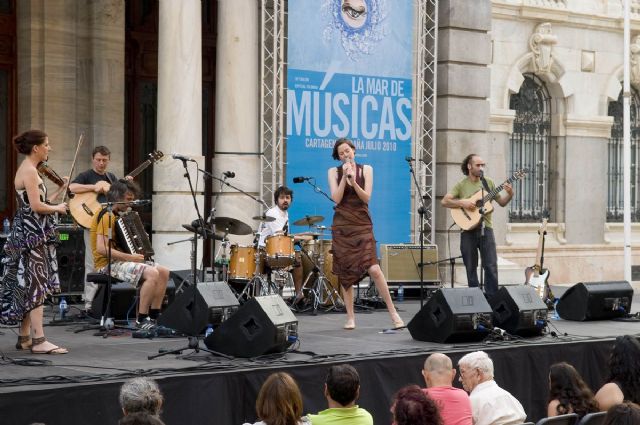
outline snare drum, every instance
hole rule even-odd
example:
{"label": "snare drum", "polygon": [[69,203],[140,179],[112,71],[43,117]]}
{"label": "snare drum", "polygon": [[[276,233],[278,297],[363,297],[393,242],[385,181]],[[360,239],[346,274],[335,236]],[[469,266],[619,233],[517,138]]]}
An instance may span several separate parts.
{"label": "snare drum", "polygon": [[266,263],[272,268],[282,268],[290,266],[294,263],[295,256],[294,249],[294,237],[286,235],[273,235],[266,238],[266,243],[265,247],[266,255]]}
{"label": "snare drum", "polygon": [[[256,270],[256,248],[253,246],[249,246],[234,244],[231,247],[231,252],[229,265],[228,280],[241,280],[248,281],[253,277]],[[259,273],[262,273],[262,263],[259,261],[258,268]]]}

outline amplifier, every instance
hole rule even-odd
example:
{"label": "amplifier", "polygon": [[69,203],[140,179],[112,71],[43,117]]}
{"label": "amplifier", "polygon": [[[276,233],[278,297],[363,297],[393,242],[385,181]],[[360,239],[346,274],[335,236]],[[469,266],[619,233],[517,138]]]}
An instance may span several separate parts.
{"label": "amplifier", "polygon": [[[389,245],[381,244],[380,246],[382,259],[381,264],[381,268],[387,281],[391,283],[398,282],[420,282],[420,271],[418,265],[420,262],[420,245],[407,244]],[[424,271],[423,278],[425,282],[435,282],[439,281],[437,264],[433,264],[424,267]],[[424,245],[424,252],[423,260],[425,263],[438,261],[438,251],[436,245]]]}
{"label": "amplifier", "polygon": [[58,271],[62,293],[82,293],[84,289],[85,267],[85,249],[83,227],[61,225],[57,227],[59,236],[59,244],[56,249],[58,264]]}

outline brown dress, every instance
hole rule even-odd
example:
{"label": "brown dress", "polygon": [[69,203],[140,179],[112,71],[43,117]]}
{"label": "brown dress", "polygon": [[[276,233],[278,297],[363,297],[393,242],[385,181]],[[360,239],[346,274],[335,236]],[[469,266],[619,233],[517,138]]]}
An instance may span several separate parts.
{"label": "brown dress", "polygon": [[[360,280],[371,266],[377,264],[376,242],[373,233],[373,227],[367,204],[359,198],[354,188],[347,184],[341,201],[335,208],[332,227],[333,237],[332,247],[333,257],[333,264],[332,271],[338,278],[341,285],[347,289]],[[360,187],[364,187],[365,182],[363,165],[356,164],[356,181]],[[337,179],[339,183],[342,176],[342,168],[337,166]]]}

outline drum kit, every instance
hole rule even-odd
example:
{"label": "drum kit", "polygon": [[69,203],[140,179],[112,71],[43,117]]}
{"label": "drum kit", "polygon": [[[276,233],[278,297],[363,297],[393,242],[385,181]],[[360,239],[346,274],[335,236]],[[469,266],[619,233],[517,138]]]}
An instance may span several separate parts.
{"label": "drum kit", "polygon": [[[217,233],[204,236],[222,241],[216,254],[214,272],[218,279],[226,281],[237,296],[239,301],[243,302],[255,296],[270,295],[292,295],[292,307],[302,311],[296,306],[305,305],[314,311],[341,308],[345,306],[339,293],[338,279],[331,271],[333,260],[331,249],[331,239],[324,238],[328,232],[327,228],[318,224],[325,220],[323,216],[304,216],[292,223],[297,226],[306,226],[310,229],[304,233],[292,234],[277,233],[264,238],[264,246],[259,246],[260,232],[254,232],[249,225],[237,219],[226,217],[217,217],[212,220]],[[302,294],[307,303],[301,303],[294,290],[293,267],[301,267],[303,274]],[[254,242],[249,245],[230,243],[228,235],[248,235],[254,234]],[[259,223],[275,221],[273,217],[262,215],[251,218]],[[296,240],[300,247],[300,261],[296,259]]]}

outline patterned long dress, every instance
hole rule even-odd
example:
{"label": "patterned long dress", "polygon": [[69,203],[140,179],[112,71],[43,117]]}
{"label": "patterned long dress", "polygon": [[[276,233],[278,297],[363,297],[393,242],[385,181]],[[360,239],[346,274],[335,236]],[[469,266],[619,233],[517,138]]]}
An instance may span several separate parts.
{"label": "patterned long dress", "polygon": [[[3,262],[4,268],[0,296],[0,323],[7,324],[15,324],[20,321],[32,310],[44,304],[46,297],[51,294],[60,292],[60,287],[56,254],[57,238],[55,224],[52,215],[39,214],[34,211],[29,204],[26,190],[16,190],[18,208],[10,236],[5,244]],[[47,194],[45,184],[39,183],[40,200],[45,202]]]}
{"label": "patterned long dress", "polygon": [[[373,232],[373,226],[367,203],[363,202],[358,196],[354,188],[346,184],[341,202],[335,207],[332,227],[333,239],[332,245],[333,259],[333,272],[338,278],[341,285],[347,289],[363,278],[369,267],[378,263],[376,249],[376,243]],[[356,163],[356,181],[360,187],[364,187],[364,166]],[[337,182],[342,178],[342,168],[337,166]]]}

